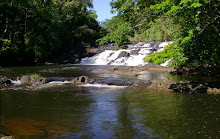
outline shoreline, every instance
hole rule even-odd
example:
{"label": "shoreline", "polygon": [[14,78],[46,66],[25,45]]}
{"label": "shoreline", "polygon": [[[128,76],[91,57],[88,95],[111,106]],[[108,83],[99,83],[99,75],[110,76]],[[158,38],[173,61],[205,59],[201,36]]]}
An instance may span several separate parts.
{"label": "shoreline", "polygon": [[[220,88],[219,84],[214,83],[220,81],[217,76],[213,84],[206,79],[204,80],[186,79],[182,80],[181,77],[185,77],[181,74],[180,79],[176,79],[175,75],[180,75],[178,74],[173,74],[174,77],[165,76],[161,78],[148,78],[148,72],[153,73],[159,74],[161,73],[166,75],[171,74],[177,72],[177,70],[173,68],[165,67],[153,64],[149,64],[145,66],[122,66],[100,67],[89,71],[95,74],[105,74],[109,77],[103,79],[95,78],[90,78],[83,75],[79,77],[61,78],[63,77],[43,77],[37,74],[31,75],[23,75],[17,78],[16,82],[19,81],[21,86],[36,86],[46,84],[52,81],[59,81],[63,82],[68,81],[72,84],[80,84],[93,83],[91,84],[97,83],[109,85],[119,85],[117,86],[123,85],[137,87],[141,86],[153,91],[158,92],[165,92],[188,93],[195,93],[220,94]],[[13,85],[12,79],[2,76],[0,82],[0,88],[6,88],[11,85]],[[111,79],[112,74],[117,76],[115,77]],[[188,77],[192,75],[186,74]],[[195,77],[194,73],[191,77]],[[81,81],[83,77],[83,81]]]}

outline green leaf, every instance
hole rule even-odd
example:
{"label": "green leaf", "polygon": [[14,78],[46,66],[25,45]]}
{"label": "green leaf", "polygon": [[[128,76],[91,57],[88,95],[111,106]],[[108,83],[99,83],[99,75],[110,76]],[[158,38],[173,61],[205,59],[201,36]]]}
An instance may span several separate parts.
{"label": "green leaf", "polygon": [[191,3],[191,8],[197,8],[203,6],[201,3],[193,3],[192,5]]}

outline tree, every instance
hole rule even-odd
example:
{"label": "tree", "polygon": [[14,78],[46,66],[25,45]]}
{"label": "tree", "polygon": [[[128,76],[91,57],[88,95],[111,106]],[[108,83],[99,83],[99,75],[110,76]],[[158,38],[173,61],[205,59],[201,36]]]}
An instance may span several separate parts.
{"label": "tree", "polygon": [[219,65],[220,60],[220,56],[218,54],[220,51],[219,43],[220,45],[220,37],[219,30],[220,28],[219,23],[220,19],[219,12],[220,3],[215,0],[181,0],[177,1],[167,0],[150,8],[154,9],[160,12],[161,14],[165,12],[174,19],[176,23],[181,25],[181,37],[176,41],[174,45],[177,45],[182,53],[183,56],[187,59],[179,65],[178,64],[178,59],[175,60],[178,66],[183,66],[188,64],[186,63],[196,64],[203,65],[201,64]]}
{"label": "tree", "polygon": [[0,64],[5,65],[24,64],[22,65],[37,63],[52,62],[58,56],[62,56],[64,51],[74,51],[75,47],[82,49],[82,46],[87,45],[95,45],[95,41],[99,36],[100,27],[95,19],[96,15],[93,10],[88,10],[88,8],[92,8],[92,0],[76,0],[72,1],[54,0],[25,0],[19,1],[7,0],[3,0],[0,4],[0,20],[1,24],[0,29]]}

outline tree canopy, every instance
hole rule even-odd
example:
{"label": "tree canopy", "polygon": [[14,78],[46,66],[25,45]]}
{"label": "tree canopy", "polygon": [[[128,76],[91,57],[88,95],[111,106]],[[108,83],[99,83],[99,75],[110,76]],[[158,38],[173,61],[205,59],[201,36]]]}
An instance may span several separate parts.
{"label": "tree canopy", "polygon": [[77,47],[80,49],[85,45],[93,45],[95,41],[99,36],[100,27],[95,19],[96,15],[94,10],[92,10],[93,5],[91,0],[69,0],[67,1],[61,0],[2,0],[0,4],[0,24],[1,22],[0,31],[0,65],[23,65],[37,63],[50,62],[58,56],[63,54],[60,52],[69,51]]}
{"label": "tree canopy", "polygon": [[[219,0],[113,0],[110,4],[113,12],[118,13],[113,18],[102,23],[102,28],[95,19],[97,15],[93,9],[92,0],[19,0],[15,1],[11,0],[2,0],[0,4],[0,65],[6,65],[27,64],[51,62],[59,56],[62,56],[71,51],[75,55],[81,55],[85,46],[95,46],[95,39],[101,44],[110,42],[114,42],[119,49],[124,48],[124,44],[130,41],[175,41],[172,45],[168,46],[165,51],[159,53],[159,55],[154,54],[144,59],[158,64],[168,59],[173,59],[171,65],[175,67],[190,65],[199,65],[203,64],[216,65],[220,65],[220,31],[220,17],[219,10],[220,4]],[[161,59],[156,61],[154,59]]]}
{"label": "tree canopy", "polygon": [[[173,58],[172,66],[176,67],[196,64],[201,64],[218,65],[220,62],[220,35],[219,31],[220,27],[219,20],[220,22],[220,16],[219,12],[220,2],[217,0],[146,0],[115,0],[111,2],[112,12],[117,12],[117,16],[107,22],[106,26],[108,33],[108,35],[98,40],[102,44],[108,42],[115,42],[118,47],[123,46],[123,44],[129,41],[162,41],[171,40],[175,42],[171,46],[167,47],[168,51],[163,52],[164,54],[156,57],[165,59],[169,58]],[[154,54],[145,60],[153,62],[152,57],[157,56]]]}

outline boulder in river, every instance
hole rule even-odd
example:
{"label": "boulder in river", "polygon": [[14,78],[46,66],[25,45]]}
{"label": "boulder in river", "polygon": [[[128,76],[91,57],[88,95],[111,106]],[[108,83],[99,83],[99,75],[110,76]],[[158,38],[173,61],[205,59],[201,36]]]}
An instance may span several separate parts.
{"label": "boulder in river", "polygon": [[125,51],[121,51],[118,56],[117,59],[123,57],[129,57],[131,55]]}
{"label": "boulder in river", "polygon": [[86,76],[79,76],[81,77],[77,77],[73,80],[72,81],[73,83],[80,84],[84,84],[88,83],[88,79],[90,79]]}
{"label": "boulder in river", "polygon": [[141,50],[131,50],[130,55],[138,55],[138,52]]}
{"label": "boulder in river", "polygon": [[31,79],[32,78],[28,75],[23,75],[20,79],[21,83],[30,83]]}
{"label": "boulder in river", "polygon": [[34,85],[44,84],[46,80],[46,78],[38,75],[32,74],[34,75],[24,75],[20,78],[20,82],[23,84],[26,84],[24,83]]}

